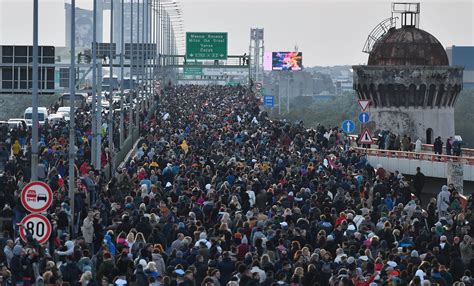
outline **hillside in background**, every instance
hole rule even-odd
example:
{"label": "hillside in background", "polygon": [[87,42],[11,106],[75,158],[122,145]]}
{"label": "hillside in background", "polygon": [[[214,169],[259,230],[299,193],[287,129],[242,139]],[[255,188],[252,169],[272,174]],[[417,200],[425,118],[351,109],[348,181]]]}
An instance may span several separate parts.
{"label": "hillside in background", "polygon": [[[293,122],[303,120],[306,126],[310,127],[314,127],[320,124],[332,127],[341,125],[342,121],[348,119],[352,119],[356,124],[356,131],[361,127],[357,123],[357,117],[360,110],[354,92],[349,92],[328,100],[315,100],[310,97],[298,97],[291,101],[290,113],[280,117]],[[474,148],[474,89],[462,91],[455,108],[455,119],[456,135],[461,135],[466,147]]]}

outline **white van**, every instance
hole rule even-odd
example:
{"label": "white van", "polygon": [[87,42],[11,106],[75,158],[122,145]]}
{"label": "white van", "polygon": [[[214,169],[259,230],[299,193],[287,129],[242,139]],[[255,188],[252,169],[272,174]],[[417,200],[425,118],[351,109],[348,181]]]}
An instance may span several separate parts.
{"label": "white van", "polygon": [[[46,107],[38,107],[38,120],[40,125],[43,125],[48,117],[48,111]],[[28,107],[25,111],[24,114],[24,118],[30,126],[32,123],[32,113],[33,109],[32,107]]]}

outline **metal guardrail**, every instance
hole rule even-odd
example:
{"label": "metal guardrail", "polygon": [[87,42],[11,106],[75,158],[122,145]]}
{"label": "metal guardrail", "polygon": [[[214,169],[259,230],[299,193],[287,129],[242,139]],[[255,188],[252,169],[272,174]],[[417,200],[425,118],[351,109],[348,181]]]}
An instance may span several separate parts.
{"label": "metal guardrail", "polygon": [[[461,148],[461,157],[474,157],[474,149],[470,148]],[[434,148],[433,144],[422,144],[422,151],[426,153],[426,152],[430,152],[434,154]],[[352,142],[357,142],[359,136],[355,135],[348,135],[350,138]],[[373,138],[374,142],[374,145],[376,145],[378,140],[376,139],[378,138]],[[446,150],[445,146],[443,146],[443,150],[444,154],[446,154]],[[411,145],[412,145],[414,150],[415,143],[412,142]],[[387,151],[393,151],[391,150],[384,150]],[[402,151],[405,152],[407,151]],[[452,156],[455,157],[457,156]]]}
{"label": "metal guardrail", "polygon": [[401,151],[378,149],[357,147],[352,147],[350,148],[360,154],[364,154],[370,156],[382,157],[391,158],[401,159],[418,160],[430,161],[435,162],[460,162],[467,165],[474,165],[474,157],[461,156],[441,155],[436,154],[432,153],[416,152]]}

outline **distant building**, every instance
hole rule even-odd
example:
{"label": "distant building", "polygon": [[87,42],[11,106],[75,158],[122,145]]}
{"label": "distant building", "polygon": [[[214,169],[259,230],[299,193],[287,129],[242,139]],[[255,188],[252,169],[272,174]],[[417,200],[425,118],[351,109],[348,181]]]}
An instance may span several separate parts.
{"label": "distant building", "polygon": [[[76,7],[76,48],[91,48],[93,37],[93,10],[82,9]],[[137,4],[136,0],[133,5],[133,31],[134,43],[137,43],[137,37],[140,37],[140,41],[142,41],[142,35],[146,35],[142,32],[143,18],[143,3],[138,4]],[[103,14],[105,10],[110,10],[110,0],[99,0],[97,3],[97,43],[109,43],[109,38],[103,40]],[[120,43],[121,39],[121,2],[114,2],[114,16],[113,23],[114,27],[113,42]],[[130,16],[131,8],[130,0],[124,3],[124,43],[130,43],[131,29],[131,25],[132,25]],[[66,47],[70,47],[70,21],[66,20]],[[71,5],[65,2],[65,9],[66,19],[71,19]],[[121,45],[117,44],[117,53],[121,54]],[[137,18],[140,27],[138,31],[137,27]],[[151,31],[148,31],[148,34],[151,40]],[[138,12],[140,17],[138,20]]]}
{"label": "distant building", "polygon": [[[82,9],[76,7],[75,12],[75,44],[76,48],[90,48],[93,40],[93,14],[92,10]],[[71,4],[65,2],[66,25],[65,34],[65,46],[70,48],[71,38],[71,24],[69,19],[71,19]],[[97,42],[102,42],[102,13],[97,12]]]}
{"label": "distant building", "polygon": [[474,89],[474,46],[453,46],[451,47],[447,47],[446,50],[448,57],[450,66],[460,66],[464,67],[463,82],[464,89]]}

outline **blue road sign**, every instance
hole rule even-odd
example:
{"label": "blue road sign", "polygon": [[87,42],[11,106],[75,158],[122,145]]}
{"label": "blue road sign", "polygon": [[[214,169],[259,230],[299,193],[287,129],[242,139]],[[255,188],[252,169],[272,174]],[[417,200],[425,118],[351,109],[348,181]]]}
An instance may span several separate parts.
{"label": "blue road sign", "polygon": [[274,107],[275,101],[275,97],[273,96],[264,96],[264,106],[267,107]]}
{"label": "blue road sign", "polygon": [[347,133],[352,133],[354,131],[355,127],[355,123],[351,120],[346,120],[342,122],[342,130]]}
{"label": "blue road sign", "polygon": [[369,122],[370,117],[368,113],[366,112],[362,112],[360,113],[358,118],[360,122],[364,124],[368,122]]}

